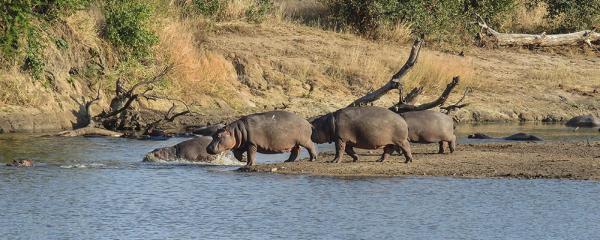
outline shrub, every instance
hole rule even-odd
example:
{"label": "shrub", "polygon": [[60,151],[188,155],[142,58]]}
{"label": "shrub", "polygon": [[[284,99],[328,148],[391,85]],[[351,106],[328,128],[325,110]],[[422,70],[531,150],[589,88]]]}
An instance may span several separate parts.
{"label": "shrub", "polygon": [[106,8],[106,24],[104,34],[107,39],[127,56],[131,56],[138,59],[144,58],[148,56],[150,52],[150,48],[158,42],[158,38],[154,32],[150,29],[150,18],[152,15],[152,10],[150,6],[144,3],[136,1],[124,1],[112,0],[107,3]]}
{"label": "shrub", "polygon": [[272,0],[256,0],[255,3],[248,8],[245,13],[246,17],[248,21],[258,23],[264,21],[264,20],[273,7],[273,3]]}
{"label": "shrub", "polygon": [[544,0],[548,6],[548,17],[559,22],[559,31],[563,32],[580,30],[593,28],[594,24],[600,24],[600,0],[573,0],[569,1],[563,0]]}
{"label": "shrub", "polygon": [[226,7],[227,1],[221,0],[194,0],[193,3],[195,7],[199,13],[200,14],[207,17],[214,17],[220,14]]}

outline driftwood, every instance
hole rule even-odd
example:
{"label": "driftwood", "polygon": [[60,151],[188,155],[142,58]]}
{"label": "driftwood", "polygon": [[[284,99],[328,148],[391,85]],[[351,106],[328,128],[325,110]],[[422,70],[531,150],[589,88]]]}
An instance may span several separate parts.
{"label": "driftwood", "polygon": [[401,92],[402,86],[401,78],[413,67],[416,62],[418,58],[423,41],[422,39],[418,38],[414,43],[411,50],[410,54],[406,62],[398,72],[392,76],[392,78],[384,85],[378,89],[356,100],[348,106],[362,106],[379,99],[388,92],[393,89],[399,89]]}
{"label": "driftwood", "polygon": [[[156,75],[148,79],[139,82],[127,90],[124,86],[123,82],[119,79],[116,84],[115,95],[110,102],[110,106],[108,110],[104,110],[98,115],[92,116],[90,107],[101,99],[100,88],[98,86],[97,95],[94,99],[87,100],[83,97],[82,107],[88,123],[83,127],[77,129],[60,132],[55,136],[64,136],[68,137],[79,136],[100,136],[119,137],[125,135],[119,131],[128,130],[133,130],[131,126],[136,126],[137,130],[140,130],[142,123],[137,113],[133,113],[133,118],[129,112],[133,109],[132,104],[142,98],[150,100],[155,100],[164,99],[174,101],[173,99],[148,94],[153,90],[153,85],[161,80],[173,69],[173,65],[169,65]],[[178,102],[182,102],[186,109],[182,112],[175,113],[176,106],[175,102],[167,112],[164,117],[149,124],[142,130],[143,134],[147,134],[157,128],[160,124],[173,121],[178,117],[191,113],[190,107],[182,101]],[[141,88],[145,88],[142,90],[137,90]]]}
{"label": "driftwood", "polygon": [[398,103],[391,107],[389,109],[397,113],[412,111],[420,111],[438,107],[447,114],[463,107],[468,106],[468,104],[462,104],[462,102],[466,97],[470,90],[466,91],[462,98],[455,104],[445,107],[441,107],[447,100],[449,96],[461,80],[458,76],[454,77],[439,97],[433,101],[419,105],[415,105],[420,94],[424,91],[423,87],[418,87],[414,88],[404,96],[403,91],[403,83],[401,78],[412,68],[417,61],[423,42],[422,38],[418,38],[414,43],[412,47],[411,52],[406,62],[397,73],[393,75],[389,81],[381,87],[374,91],[366,94],[365,96],[359,98],[348,106],[363,106],[379,99],[388,92],[393,89],[398,89],[399,93]]}
{"label": "driftwood", "polygon": [[477,23],[481,28],[481,32],[479,36],[481,45],[486,45],[486,42],[491,42],[499,46],[532,46],[547,47],[562,46],[586,44],[595,49],[593,45],[594,42],[600,42],[600,33],[598,33],[593,30],[587,30],[565,34],[546,34],[545,32],[540,34],[517,34],[501,33],[489,27],[482,17],[478,15],[475,16],[479,19]]}

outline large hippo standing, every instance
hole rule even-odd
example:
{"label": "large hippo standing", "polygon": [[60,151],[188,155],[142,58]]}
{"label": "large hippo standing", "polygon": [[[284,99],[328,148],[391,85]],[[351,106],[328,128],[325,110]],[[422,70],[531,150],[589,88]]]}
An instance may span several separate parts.
{"label": "large hippo standing", "polygon": [[309,151],[311,161],[315,160],[317,155],[315,146],[311,140],[311,126],[309,122],[293,113],[284,111],[272,111],[268,112],[254,114],[243,117],[226,126],[213,135],[213,140],[209,145],[207,149],[207,153],[216,154],[228,150],[232,150],[236,158],[241,159],[243,152],[247,152],[247,166],[251,166],[255,164],[257,152],[269,154],[287,152],[291,152],[290,156],[286,162],[295,161],[298,157],[301,145]]}
{"label": "large hippo standing", "polygon": [[379,161],[385,161],[390,154],[394,151],[402,151],[407,162],[412,161],[412,157],[410,145],[408,139],[408,133],[407,124],[401,116],[387,109],[373,106],[366,107],[349,107],[322,116],[312,121],[313,129],[312,140],[317,143],[335,142],[336,151],[336,155],[332,162],[339,163],[342,155],[344,151],[353,158],[354,161],[358,161],[358,157],[353,148],[372,149],[378,149],[383,148],[384,152]]}
{"label": "large hippo standing", "polygon": [[225,154],[212,155],[207,153],[206,148],[212,140],[212,137],[206,136],[201,136],[199,137],[184,141],[180,143],[170,147],[159,148],[154,150],[146,155],[143,161],[147,162],[162,161],[177,161],[182,160],[194,162],[202,162],[223,165],[241,165],[242,163],[229,157]]}
{"label": "large hippo standing", "polygon": [[577,128],[581,127],[586,128],[591,128],[600,127],[600,119],[592,115],[583,115],[581,116],[577,116],[571,119],[565,123],[566,126],[571,127]]}
{"label": "large hippo standing", "polygon": [[447,115],[440,112],[428,110],[422,111],[412,111],[399,114],[404,118],[408,126],[408,136],[410,141],[416,143],[439,143],[439,149],[438,153],[444,153],[444,142],[448,143],[448,146],[451,153],[454,152],[456,145],[456,137],[454,133],[454,122],[452,118]]}

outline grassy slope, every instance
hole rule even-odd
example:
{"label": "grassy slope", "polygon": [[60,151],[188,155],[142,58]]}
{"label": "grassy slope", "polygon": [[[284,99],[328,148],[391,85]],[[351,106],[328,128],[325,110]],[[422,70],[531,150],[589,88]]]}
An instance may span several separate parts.
{"label": "grassy slope", "polygon": [[[236,21],[208,24],[201,21],[163,19],[158,32],[162,41],[156,49],[158,62],[172,61],[176,64],[175,72],[171,74],[166,92],[184,99],[200,103],[198,110],[215,119],[277,108],[285,108],[308,117],[345,106],[357,97],[382,84],[404,63],[409,45],[369,41],[350,34],[335,33],[288,22],[275,20],[259,25]],[[429,100],[441,91],[453,75],[460,75],[464,81],[460,88],[471,87],[476,91],[467,99],[473,105],[455,114],[460,120],[540,120],[550,117],[559,120],[583,113],[598,113],[600,106],[600,57],[578,55],[569,56],[510,49],[471,49],[462,57],[431,50],[426,46],[417,65],[406,78],[408,86],[426,85],[426,95],[421,101]],[[95,34],[94,24],[97,19],[87,19],[94,11],[77,14],[55,30],[72,46],[67,50],[49,49],[47,69],[54,76],[49,86],[29,80],[26,74],[13,69],[0,71],[3,88],[0,92],[0,127],[7,130],[18,129],[45,129],[66,128],[76,120],[71,111],[79,109],[72,96],[91,95],[89,87],[100,77],[104,82],[103,86],[107,91],[116,78],[130,76],[113,69],[105,75],[87,75],[82,72],[100,61],[110,69],[117,65],[108,45]],[[398,97],[393,93],[375,104],[388,107]],[[93,57],[88,53],[91,48],[100,50],[99,57]],[[74,67],[81,73],[70,77],[68,72]],[[461,96],[457,92],[450,101]],[[52,115],[52,121],[48,122],[47,115]],[[153,104],[155,108],[161,108],[161,104]]]}

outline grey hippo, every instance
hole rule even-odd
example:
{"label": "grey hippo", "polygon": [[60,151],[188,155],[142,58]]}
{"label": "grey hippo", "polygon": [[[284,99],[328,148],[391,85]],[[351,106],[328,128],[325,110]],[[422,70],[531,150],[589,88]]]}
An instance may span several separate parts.
{"label": "grey hippo", "polygon": [[255,164],[256,160],[256,153],[275,154],[275,153],[292,152],[286,162],[294,161],[299,157],[300,146],[306,148],[310,155],[310,160],[314,161],[317,157],[316,147],[311,140],[311,124],[306,120],[293,113],[284,111],[269,111],[271,112],[258,113],[242,117],[219,130],[213,136],[213,141],[208,145],[207,152],[211,154],[217,154],[230,149],[238,160],[242,158],[242,153],[247,152],[247,166],[251,166]]}
{"label": "grey hippo", "polygon": [[412,161],[412,157],[410,145],[408,138],[408,129],[407,124],[401,116],[387,109],[373,106],[365,107],[348,107],[319,117],[312,121],[313,129],[312,140],[316,143],[335,142],[336,154],[332,162],[339,163],[342,156],[342,152],[345,152],[353,158],[353,161],[358,161],[359,157],[355,152],[353,148],[370,149],[384,149],[384,153],[378,161],[385,161],[393,151],[403,152],[406,163]]}
{"label": "grey hippo", "polygon": [[408,136],[410,141],[414,143],[439,143],[439,149],[438,153],[444,153],[444,143],[447,143],[451,153],[455,152],[456,144],[456,137],[454,133],[455,128],[453,119],[444,113],[428,110],[422,111],[412,111],[399,114],[404,118],[408,126]]}
{"label": "grey hippo", "polygon": [[200,136],[180,143],[170,147],[159,148],[154,150],[146,155],[143,161],[147,162],[168,161],[182,161],[198,162],[223,165],[243,165],[243,163],[229,157],[228,157],[226,153],[214,155],[207,153],[206,148],[212,140],[212,137],[208,136]]}
{"label": "grey hippo", "polygon": [[580,115],[582,116],[577,116],[572,118],[564,124],[567,125],[565,126],[576,128],[581,128],[579,127],[587,128],[591,128],[600,127],[600,118],[596,117],[592,115]]}
{"label": "grey hippo", "polygon": [[543,141],[543,139],[534,135],[529,134],[525,133],[519,133],[515,134],[505,137],[495,138],[482,133],[475,133],[467,136],[470,139],[497,139],[515,141]]}
{"label": "grey hippo", "polygon": [[7,163],[6,166],[15,167],[33,167],[33,160],[29,159],[16,159],[11,162],[12,163]]}

